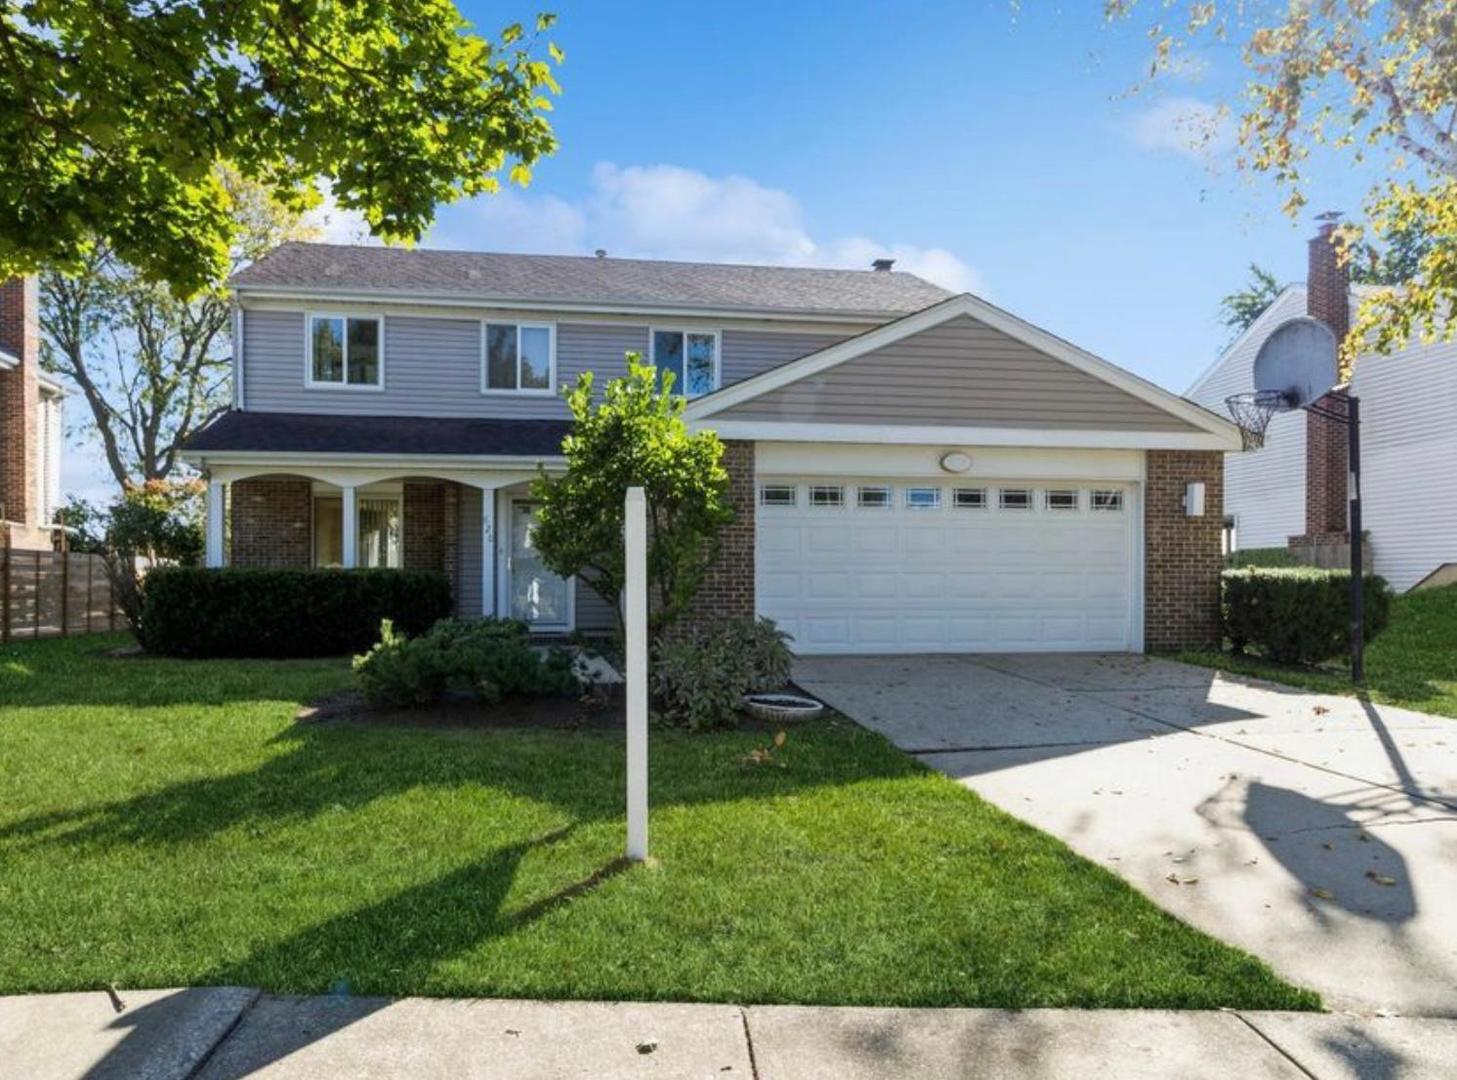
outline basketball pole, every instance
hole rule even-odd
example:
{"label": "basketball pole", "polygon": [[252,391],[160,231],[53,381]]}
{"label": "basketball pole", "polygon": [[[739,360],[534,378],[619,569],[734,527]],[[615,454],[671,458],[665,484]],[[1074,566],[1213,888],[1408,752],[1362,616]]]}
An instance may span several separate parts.
{"label": "basketball pole", "polygon": [[1351,670],[1353,683],[1364,684],[1364,541],[1362,529],[1362,508],[1360,486],[1360,418],[1359,399],[1353,395],[1347,398],[1346,418],[1348,438],[1348,484],[1351,573],[1351,589],[1350,604]]}

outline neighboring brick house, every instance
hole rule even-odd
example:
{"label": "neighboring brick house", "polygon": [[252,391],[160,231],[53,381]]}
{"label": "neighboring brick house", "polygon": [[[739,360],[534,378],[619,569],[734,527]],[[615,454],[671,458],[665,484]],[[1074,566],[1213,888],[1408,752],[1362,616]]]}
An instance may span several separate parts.
{"label": "neighboring brick house", "polygon": [[[1399,589],[1457,581],[1457,354],[1457,340],[1431,343],[1416,342],[1390,355],[1364,354],[1355,361],[1350,385],[1321,399],[1326,411],[1343,414],[1348,390],[1361,398],[1362,499],[1369,565]],[[1260,450],[1229,457],[1225,464],[1226,543],[1234,549],[1287,548],[1300,560],[1335,567],[1349,566],[1347,428],[1339,419],[1299,410],[1274,416]],[[1226,396],[1251,390],[1253,362],[1262,344],[1277,327],[1295,317],[1310,316],[1324,322],[1343,340],[1364,287],[1352,287],[1332,245],[1333,225],[1325,225],[1309,240],[1307,281],[1288,286],[1192,387],[1187,395],[1212,409],[1222,409]]]}
{"label": "neighboring brick house", "polygon": [[56,530],[51,526],[59,503],[63,389],[60,384],[39,369],[38,287],[35,278],[16,278],[0,283],[0,534],[0,544],[8,543],[13,548],[49,550],[53,545]]}
{"label": "neighboring brick house", "polygon": [[688,424],[720,433],[738,513],[690,617],[699,625],[730,614],[770,615],[792,634],[801,653],[1168,649],[1216,642],[1223,453],[1240,445],[1233,424],[969,295],[953,295],[882,262],[866,272],[284,244],[235,278],[234,408],[192,439],[187,457],[209,475],[209,563],[251,566],[403,566],[440,569],[451,575],[460,612],[520,616],[542,632],[611,629],[613,609],[581,584],[551,575],[533,551],[530,482],[539,467],[559,470],[568,414],[559,392],[588,369],[604,380],[620,373],[630,350],[673,372],[688,398]]}

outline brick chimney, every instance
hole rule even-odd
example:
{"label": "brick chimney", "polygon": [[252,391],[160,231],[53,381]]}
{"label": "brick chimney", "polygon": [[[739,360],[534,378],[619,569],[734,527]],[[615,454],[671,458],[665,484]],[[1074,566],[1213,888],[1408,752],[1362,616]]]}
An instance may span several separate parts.
{"label": "brick chimney", "polygon": [[[1347,531],[1347,433],[1344,423],[1307,411],[1306,484],[1306,532],[1308,539],[1344,537]],[[1348,267],[1340,262],[1334,236],[1337,225],[1336,220],[1325,220],[1308,245],[1307,314],[1330,327],[1338,342],[1343,342],[1350,328]],[[1344,414],[1347,406],[1345,390],[1329,392],[1318,401],[1322,407],[1338,414]]]}
{"label": "brick chimney", "polygon": [[39,425],[39,357],[38,280],[33,277],[17,277],[0,284],[0,350],[7,354],[0,362],[0,428],[0,519],[31,527],[38,524],[41,478],[37,476]]}

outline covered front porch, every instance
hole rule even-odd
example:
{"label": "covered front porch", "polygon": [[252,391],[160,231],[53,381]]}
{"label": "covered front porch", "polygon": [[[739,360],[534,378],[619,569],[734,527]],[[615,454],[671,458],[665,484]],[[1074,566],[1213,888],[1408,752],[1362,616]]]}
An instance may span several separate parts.
{"label": "covered front porch", "polygon": [[535,507],[529,491],[534,472],[523,469],[454,469],[258,463],[248,464],[211,463],[208,468],[207,565],[261,568],[395,568],[443,573],[450,581],[459,616],[493,615],[523,619],[538,633],[603,632],[614,627],[613,610],[584,583],[556,575],[543,565],[531,542]]}

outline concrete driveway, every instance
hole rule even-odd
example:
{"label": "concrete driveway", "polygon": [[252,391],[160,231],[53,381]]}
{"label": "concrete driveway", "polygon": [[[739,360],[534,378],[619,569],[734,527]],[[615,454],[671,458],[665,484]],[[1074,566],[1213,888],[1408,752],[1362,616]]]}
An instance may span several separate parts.
{"label": "concrete driveway", "polygon": [[1231,677],[1176,662],[1130,655],[807,657],[796,662],[795,679],[806,690],[1018,817],[1060,837],[1078,852],[1120,874],[1156,902],[1199,928],[1261,956],[1290,980],[1319,991],[1331,1009],[1457,1017],[1457,721]]}

